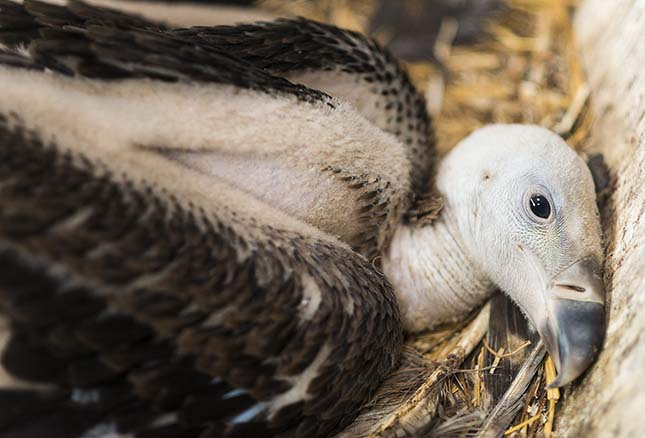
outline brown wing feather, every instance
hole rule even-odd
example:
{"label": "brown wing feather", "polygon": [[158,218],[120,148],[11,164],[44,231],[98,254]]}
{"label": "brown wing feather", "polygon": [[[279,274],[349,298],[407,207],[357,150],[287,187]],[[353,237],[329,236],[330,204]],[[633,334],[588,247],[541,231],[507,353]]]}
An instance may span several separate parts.
{"label": "brown wing feather", "polygon": [[[146,78],[169,82],[192,82],[226,84],[242,89],[251,89],[265,95],[295,96],[299,100],[336,111],[338,102],[324,93],[273,75],[254,57],[241,57],[225,43],[209,41],[199,33],[194,35],[172,32],[155,23],[110,10],[76,2],[64,7],[28,0],[23,5],[12,5],[7,9],[12,12],[0,18],[0,41],[12,46],[11,42],[16,33],[3,32],[4,27],[13,29],[16,20],[20,20],[19,40],[29,43],[30,58],[25,58],[21,51],[0,53],[0,63],[24,69],[47,69],[61,74],[104,79]],[[316,219],[309,222],[339,236],[356,250],[373,261],[389,240],[395,225],[409,205],[409,192],[416,193],[430,174],[424,170],[418,173],[416,164],[428,164],[432,151],[430,125],[423,99],[411,84],[406,74],[391,57],[373,42],[351,34],[362,45],[359,54],[366,56],[375,51],[365,64],[371,66],[360,81],[384,81],[389,90],[378,108],[369,108],[372,113],[384,113],[390,121],[379,127],[392,132],[398,126],[401,142],[383,158],[372,144],[387,141],[379,129],[357,140],[370,156],[350,156],[348,139],[356,140],[355,127],[363,121],[352,122],[355,112],[347,118],[347,126],[342,138],[332,133],[329,148],[338,151],[347,151],[343,163],[333,162],[327,156],[300,165],[299,172],[306,174],[315,166],[321,181],[333,180],[334,188],[341,185],[354,210],[349,230],[329,229],[321,225],[320,217],[332,218],[322,200],[315,208]],[[337,53],[335,62],[338,66],[343,59],[341,50],[333,44],[332,35],[340,41],[348,40],[350,33],[327,26],[322,28],[330,37],[315,39],[317,53],[324,55],[324,41],[328,41],[329,51]],[[324,25],[296,20],[267,27],[271,36],[282,31],[305,36],[310,28]],[[411,192],[405,175],[391,177],[391,169],[404,168],[401,172],[423,175],[415,178]],[[284,49],[284,59],[292,59],[302,48],[288,45]],[[301,162],[316,155],[305,150],[307,145],[298,145]],[[407,160],[404,154],[397,153],[411,147],[420,154]],[[250,32],[244,32],[248,37],[247,46],[258,44],[258,37]],[[394,90],[399,85],[405,93],[393,101]],[[402,132],[404,128],[411,137],[410,144],[403,146],[407,139]],[[180,149],[186,145],[164,144],[166,148]],[[378,66],[388,67],[388,74],[378,72]],[[288,166],[281,166],[285,174],[293,170]],[[379,158],[382,162],[379,169],[373,162]],[[406,128],[415,120],[412,131]],[[320,134],[311,134],[319,142]],[[156,149],[160,145],[142,145]],[[207,153],[199,160],[205,162]],[[300,218],[310,213],[305,211]]]}
{"label": "brown wing feather", "polygon": [[[396,362],[402,340],[395,299],[388,284],[365,259],[339,243],[259,223],[238,223],[201,210],[152,186],[120,176],[78,154],[61,151],[57,144],[44,144],[37,134],[24,129],[19,119],[3,116],[0,123],[0,242],[7,265],[24,271],[18,278],[4,277],[2,288],[3,309],[11,319],[38,340],[38,347],[48,352],[64,372],[43,378],[68,388],[87,388],[116,384],[130,388],[123,402],[134,403],[143,412],[129,423],[117,407],[111,411],[122,427],[147,428],[157,412],[175,411],[182,426],[234,431],[241,426],[229,420],[260,402],[262,407],[243,423],[245,427],[258,422],[273,431],[290,430],[300,436],[325,436],[346,424]],[[272,404],[301,381],[305,370],[314,371],[305,397],[297,397],[283,405]],[[302,317],[310,296],[304,290],[313,287],[319,290],[320,303],[310,316]],[[87,302],[78,312],[66,311],[66,303]],[[18,371],[27,364],[17,358],[11,369]],[[259,233],[267,237],[261,241],[250,237]]]}
{"label": "brown wing feather", "polygon": [[434,173],[437,160],[433,127],[424,96],[413,84],[406,70],[390,52],[374,40],[357,33],[330,25],[300,18],[296,19],[282,19],[271,22],[231,26],[195,27],[170,31],[170,33],[201,42],[204,46],[215,47],[228,53],[234,53],[237,58],[275,74],[320,90],[350,103],[365,117],[381,129],[395,136],[404,145],[409,163],[412,184],[410,208],[405,216],[408,221],[429,224],[438,214],[442,204],[441,198],[434,185]]}

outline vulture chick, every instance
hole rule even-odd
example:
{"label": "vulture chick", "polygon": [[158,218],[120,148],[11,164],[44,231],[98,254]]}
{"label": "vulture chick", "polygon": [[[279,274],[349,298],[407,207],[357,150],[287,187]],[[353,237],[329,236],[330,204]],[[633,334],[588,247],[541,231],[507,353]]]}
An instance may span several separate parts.
{"label": "vulture chick", "polygon": [[601,234],[592,178],[584,162],[557,135],[537,126],[495,125],[474,132],[438,164],[425,102],[396,60],[376,43],[359,34],[301,19],[247,25],[172,29],[142,18],[73,1],[63,7],[31,0],[21,4],[0,0],[0,301],[12,333],[3,353],[3,366],[19,380],[0,393],[0,430],[4,437],[55,436],[213,437],[224,436],[330,436],[347,426],[400,359],[404,330],[417,331],[463,317],[499,287],[516,302],[539,332],[558,368],[557,387],[572,381],[590,365],[601,343],[604,325]]}

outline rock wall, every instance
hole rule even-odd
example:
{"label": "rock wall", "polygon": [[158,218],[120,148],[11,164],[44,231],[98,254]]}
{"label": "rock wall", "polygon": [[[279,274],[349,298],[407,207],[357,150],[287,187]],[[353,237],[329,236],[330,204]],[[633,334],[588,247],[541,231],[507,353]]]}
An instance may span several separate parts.
{"label": "rock wall", "polygon": [[611,193],[602,212],[607,250],[606,279],[608,290],[609,318],[605,345],[597,363],[577,387],[567,389],[558,414],[555,431],[559,437],[636,437],[645,435],[645,0],[584,0],[578,9],[575,21],[576,39],[591,88],[591,105],[595,118],[589,150],[603,152],[612,176]]}

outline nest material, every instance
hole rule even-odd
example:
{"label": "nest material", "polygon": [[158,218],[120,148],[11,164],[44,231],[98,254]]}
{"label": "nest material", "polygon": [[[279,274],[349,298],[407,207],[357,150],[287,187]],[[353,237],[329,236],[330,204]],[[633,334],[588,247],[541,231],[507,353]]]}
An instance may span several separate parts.
{"label": "nest material", "polygon": [[[430,62],[408,63],[413,82],[426,94],[430,111],[434,117],[439,153],[444,154],[460,140],[477,128],[490,123],[532,123],[546,126],[563,136],[573,148],[580,150],[588,139],[591,117],[587,104],[589,92],[574,46],[571,20],[577,0],[505,0],[503,9],[486,24],[486,36],[477,45],[453,46],[457,23],[450,18],[442,21],[434,48],[434,56],[442,63],[443,69]],[[481,434],[491,410],[483,373],[493,373],[529,345],[525,343],[493,351],[484,339],[488,320],[486,307],[468,323],[445,328],[409,338],[401,370],[386,383],[371,405],[367,407],[345,436],[471,436]],[[504,435],[522,437],[551,436],[560,393],[557,389],[547,390],[545,385],[556,377],[552,361],[546,358],[527,387],[525,399]],[[341,0],[319,1],[265,0],[262,4],[279,12],[300,15],[368,33],[369,20],[378,6],[377,0]],[[492,364],[485,364],[486,351],[493,359]],[[414,5],[421,0],[407,0]]]}

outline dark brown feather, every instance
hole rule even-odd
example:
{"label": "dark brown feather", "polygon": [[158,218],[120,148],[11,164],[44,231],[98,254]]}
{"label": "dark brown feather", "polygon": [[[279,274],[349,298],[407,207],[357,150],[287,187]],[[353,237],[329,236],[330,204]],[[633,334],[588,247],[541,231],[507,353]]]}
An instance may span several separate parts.
{"label": "dark brown feather", "polygon": [[[365,108],[358,104],[362,113],[380,128],[394,135],[405,145],[410,163],[412,185],[410,210],[406,216],[409,221],[427,224],[437,215],[441,205],[440,196],[434,187],[434,171],[437,160],[433,127],[424,97],[413,85],[407,72],[393,56],[377,42],[356,32],[340,29],[334,26],[304,19],[281,19],[273,22],[231,26],[195,27],[170,31],[172,33],[233,54],[239,59],[277,75],[287,75],[291,80],[298,81],[302,74],[310,72],[331,76],[336,72],[352,74],[355,79],[354,87],[359,87],[362,97],[374,95],[376,99],[374,108]],[[366,203],[366,211],[373,215],[373,204]],[[378,235],[368,225],[365,232],[370,235]],[[335,96],[348,99],[353,104],[352,96]],[[319,83],[308,84],[318,89]]]}
{"label": "dark brown feather", "polygon": [[[42,319],[42,312],[22,312],[21,324],[53,334],[64,330],[69,338],[44,336],[38,342],[52,354],[70,349],[58,357],[56,366],[63,367],[62,388],[129,386],[134,405],[98,409],[98,416],[115,420],[121,429],[145,431],[160,414],[204,409],[211,417],[178,424],[191,430],[224,424],[232,431],[242,423],[228,423],[236,415],[259,402],[269,403],[290,387],[279,376],[296,376],[311,364],[325,344],[333,353],[322,363],[318,381],[309,387],[310,397],[277,413],[267,424],[267,413],[260,408],[247,427],[269,427],[272,433],[289,430],[299,436],[328,436],[349,421],[396,363],[402,343],[397,306],[390,286],[363,257],[339,245],[273,227],[261,228],[267,242],[248,239],[241,231],[258,225],[228,222],[190,207],[155,188],[115,177],[108,168],[77,155],[62,151],[57,144],[47,144],[24,128],[20,120],[7,115],[0,118],[0,242],[5,260],[25,273],[14,282],[7,276],[2,285],[3,306],[10,319],[17,308],[29,308],[28,301],[53,311],[50,317]],[[310,321],[299,320],[304,271],[313,278],[322,292],[322,302]],[[20,295],[18,285],[34,280],[44,285],[31,295]],[[55,227],[76,213],[79,205],[89,212],[72,226]],[[66,312],[58,303],[69,303],[72,298],[82,303],[82,311]],[[351,295],[358,313],[351,316],[344,310],[343,301]],[[230,306],[227,318],[206,323],[204,319]],[[20,371],[31,359],[26,358],[10,364],[9,371]],[[111,249],[88,256],[89,251],[107,245]],[[228,392],[222,393],[220,385],[227,384]],[[181,414],[177,417],[186,421],[192,417]],[[232,398],[234,388],[242,391]],[[58,266],[55,276],[50,266]]]}

